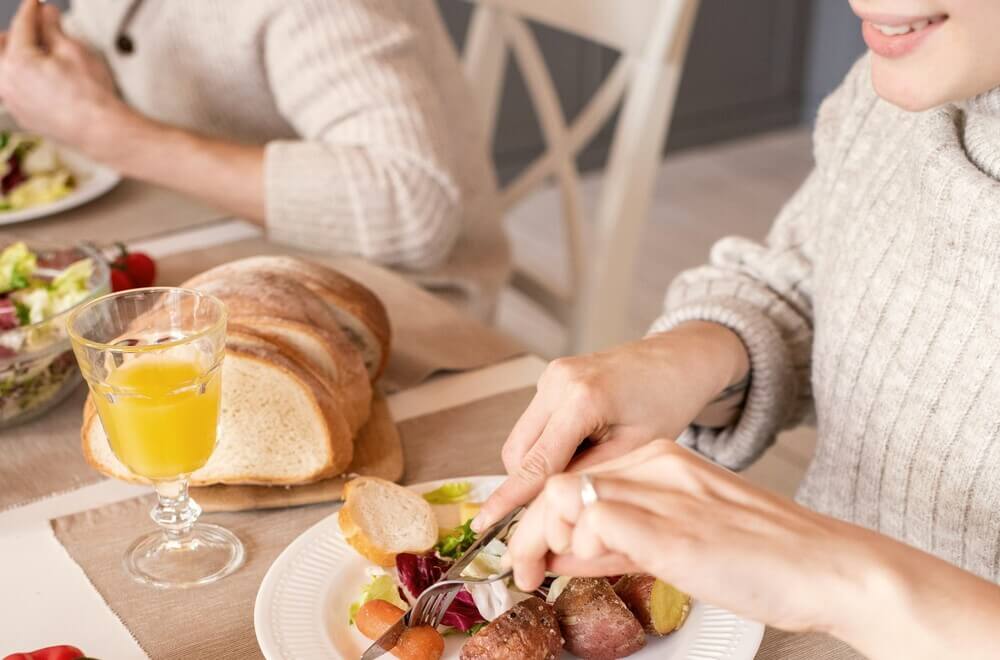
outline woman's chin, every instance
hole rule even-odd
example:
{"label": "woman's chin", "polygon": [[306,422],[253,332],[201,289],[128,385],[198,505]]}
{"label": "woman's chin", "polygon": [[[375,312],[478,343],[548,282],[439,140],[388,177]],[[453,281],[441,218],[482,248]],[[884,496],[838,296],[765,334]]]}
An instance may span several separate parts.
{"label": "woman's chin", "polygon": [[950,95],[928,83],[929,77],[925,75],[909,75],[900,69],[899,63],[886,61],[875,55],[872,60],[872,83],[877,94],[884,100],[906,111],[917,112],[928,110],[954,100]]}

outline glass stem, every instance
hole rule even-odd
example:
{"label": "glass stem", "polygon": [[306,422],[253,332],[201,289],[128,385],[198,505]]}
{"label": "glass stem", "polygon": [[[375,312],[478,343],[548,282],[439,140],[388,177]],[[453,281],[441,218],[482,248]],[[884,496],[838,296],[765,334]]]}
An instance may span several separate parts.
{"label": "glass stem", "polygon": [[201,507],[188,496],[188,482],[186,478],[176,480],[155,482],[154,486],[159,500],[150,514],[152,519],[163,531],[169,542],[183,543],[191,531],[192,527],[201,513]]}

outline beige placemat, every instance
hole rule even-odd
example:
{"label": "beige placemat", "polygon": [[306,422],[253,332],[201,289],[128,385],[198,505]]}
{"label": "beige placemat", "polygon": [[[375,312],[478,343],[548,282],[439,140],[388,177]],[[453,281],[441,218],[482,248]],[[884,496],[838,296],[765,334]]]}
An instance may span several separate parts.
{"label": "beige placemat", "polygon": [[859,654],[850,646],[830,636],[819,633],[791,633],[771,628],[767,628],[762,643],[755,660],[865,660],[865,657]]}
{"label": "beige placemat", "polygon": [[162,284],[175,285],[214,266],[245,257],[264,254],[277,254],[297,256],[328,264],[363,283],[375,292],[386,306],[392,327],[392,350],[388,366],[381,383],[390,391],[407,388],[424,381],[432,374],[444,371],[462,371],[483,367],[525,353],[524,347],[512,339],[468,316],[449,304],[413,284],[394,272],[355,258],[329,258],[276,244],[263,239],[251,239],[163,258],[159,265],[159,280]]}
{"label": "beige placemat", "polygon": [[[51,522],[58,539],[150,657],[160,660],[196,658],[244,659],[261,657],[255,639],[252,622],[254,598],[264,575],[278,554],[305,529],[336,510],[336,505],[326,504],[271,511],[206,514],[203,519],[227,526],[240,536],[247,548],[247,563],[240,571],[217,584],[190,591],[160,591],[133,583],[124,575],[119,558],[133,538],[152,528],[148,516],[153,498],[138,498],[57,519]],[[533,387],[496,396],[399,423],[406,459],[405,483],[459,476],[500,472],[499,451],[510,429],[534,393]]]}
{"label": "beige placemat", "polygon": [[126,179],[107,194],[79,207],[42,219],[3,228],[3,233],[23,238],[51,240],[61,243],[88,241],[103,245],[116,241],[128,242],[186,229],[216,221],[229,215],[162,187],[133,180]]}
{"label": "beige placemat", "polygon": [[103,477],[87,465],[80,450],[81,411],[87,388],[81,385],[69,398],[37,420],[0,432],[0,510],[22,505],[49,495],[74,489],[101,480]]}

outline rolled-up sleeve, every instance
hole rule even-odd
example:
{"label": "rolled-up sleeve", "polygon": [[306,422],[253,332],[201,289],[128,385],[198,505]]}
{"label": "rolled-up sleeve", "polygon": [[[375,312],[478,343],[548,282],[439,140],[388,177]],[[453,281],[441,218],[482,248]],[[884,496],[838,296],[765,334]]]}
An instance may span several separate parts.
{"label": "rolled-up sleeve", "polygon": [[841,139],[848,131],[841,129],[844,118],[864,113],[863,104],[872,102],[867,58],[861,59],[837,91],[822,104],[814,136],[816,165],[806,180],[781,211],[764,244],[738,237],[723,238],[713,248],[707,265],[683,273],[671,284],[666,297],[663,315],[654,322],[650,333],[667,331],[686,321],[701,320],[725,325],[740,337],[747,351],[750,364],[750,385],[740,415],[728,428],[689,427],[677,441],[732,469],[745,469],[773,443],[778,431],[798,424],[812,414],[811,365],[813,338],[813,275],[822,204]]}
{"label": "rolled-up sleeve", "polygon": [[269,234],[278,240],[316,250],[354,254],[382,263],[420,270],[443,263],[460,233],[461,199],[445,113],[420,55],[419,38],[405,12],[415,9],[391,0],[291,0],[280,8],[266,26],[264,55],[269,82],[279,110],[301,139],[273,141],[266,146],[265,167],[266,219]]}

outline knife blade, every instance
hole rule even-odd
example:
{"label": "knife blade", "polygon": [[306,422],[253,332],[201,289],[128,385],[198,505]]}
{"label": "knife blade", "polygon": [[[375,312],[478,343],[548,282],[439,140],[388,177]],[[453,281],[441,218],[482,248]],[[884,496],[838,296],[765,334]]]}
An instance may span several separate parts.
{"label": "knife blade", "polygon": [[[442,577],[423,591],[418,599],[423,598],[424,593],[439,582],[459,578],[464,569],[475,557],[481,548],[488,544],[507,529],[524,507],[518,507],[477,537],[476,541],[459,557]],[[410,615],[414,608],[411,608],[391,627],[370,646],[362,656],[360,660],[374,660],[393,649],[405,630],[409,625]]]}

